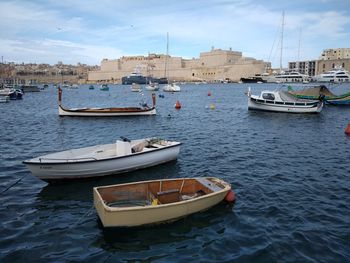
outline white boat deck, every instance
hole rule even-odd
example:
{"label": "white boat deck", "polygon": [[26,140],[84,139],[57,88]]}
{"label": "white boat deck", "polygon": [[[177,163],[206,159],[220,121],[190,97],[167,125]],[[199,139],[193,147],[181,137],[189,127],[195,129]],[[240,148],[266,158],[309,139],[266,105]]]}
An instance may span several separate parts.
{"label": "white boat deck", "polygon": [[130,142],[126,142],[118,141],[114,144],[110,144],[100,145],[76,149],[69,150],[51,154],[46,155],[31,159],[35,162],[44,163],[57,162],[55,163],[79,162],[93,160],[102,160],[117,157],[125,156],[133,154],[154,151],[155,149],[167,147],[172,145],[172,142],[167,141],[163,140],[155,142],[151,142],[142,138],[141,140],[134,140]]}

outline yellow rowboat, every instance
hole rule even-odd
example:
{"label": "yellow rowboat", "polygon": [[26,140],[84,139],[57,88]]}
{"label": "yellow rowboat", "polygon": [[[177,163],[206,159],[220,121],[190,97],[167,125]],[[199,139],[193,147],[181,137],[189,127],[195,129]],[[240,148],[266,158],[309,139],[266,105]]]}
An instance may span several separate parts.
{"label": "yellow rowboat", "polygon": [[217,204],[226,198],[229,201],[235,201],[235,196],[231,189],[230,184],[220,179],[212,177],[203,177],[198,178],[190,178],[162,179],[96,187],[93,188],[94,204],[100,219],[104,227],[131,227],[149,225],[173,221],[194,213],[205,210]]}

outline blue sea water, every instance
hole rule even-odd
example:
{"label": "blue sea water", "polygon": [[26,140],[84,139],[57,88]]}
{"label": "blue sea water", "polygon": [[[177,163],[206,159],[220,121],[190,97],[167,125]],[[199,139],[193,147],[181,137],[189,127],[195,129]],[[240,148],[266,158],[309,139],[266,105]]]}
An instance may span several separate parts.
{"label": "blue sea water", "polygon": [[[246,84],[226,84],[191,85],[183,85],[180,93],[163,93],[165,98],[157,98],[157,116],[122,118],[82,118],[58,117],[57,90],[52,87],[39,93],[27,93],[21,101],[0,104],[0,219],[0,262],[228,262],[350,262],[350,192],[349,139],[344,132],[350,120],[350,107],[326,106],[320,114],[310,115],[257,112],[247,111]],[[209,210],[188,217],[171,224],[133,229],[115,230],[103,230],[93,207],[92,190],[94,186],[161,178],[191,177],[213,175],[231,183],[238,199],[234,205],[222,203]],[[133,139],[155,136],[183,142],[178,161],[134,172],[78,182],[50,185],[34,177],[21,162],[26,159],[56,151],[114,142],[120,135]],[[151,92],[132,93],[129,86],[110,85],[110,91],[89,90],[87,84],[76,90],[63,90],[63,104],[68,107],[136,106],[142,99],[151,104]],[[250,84],[254,95],[264,89],[274,89],[280,86],[273,84]],[[350,90],[350,85],[341,85],[336,91]],[[178,99],[183,107],[178,111],[173,106]],[[216,109],[209,108],[212,103]]]}

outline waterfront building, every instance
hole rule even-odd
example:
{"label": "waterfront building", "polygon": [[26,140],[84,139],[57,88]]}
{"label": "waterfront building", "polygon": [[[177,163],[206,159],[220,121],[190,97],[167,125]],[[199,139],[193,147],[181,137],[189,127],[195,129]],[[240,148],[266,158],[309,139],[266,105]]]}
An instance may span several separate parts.
{"label": "waterfront building", "polygon": [[350,71],[350,48],[339,48],[337,49],[325,49],[321,54],[318,60],[304,61],[293,62],[289,62],[288,65],[289,70],[294,70],[299,72],[303,74],[308,74],[309,76],[313,76],[321,74],[325,72],[333,69],[340,68]]}
{"label": "waterfront building", "polygon": [[319,59],[320,60],[335,60],[346,59],[350,59],[350,48],[338,48],[336,49],[325,49],[322,53]]}
{"label": "waterfront building", "polygon": [[92,82],[103,81],[108,81],[120,83],[122,77],[129,75],[136,70],[145,76],[149,75],[158,78],[167,77],[172,81],[203,81],[212,82],[229,80],[238,82],[241,77],[246,77],[264,72],[266,68],[271,67],[270,63],[247,57],[243,57],[241,52],[234,51],[230,48],[229,50],[216,49],[212,48],[209,52],[201,52],[199,58],[185,59],[181,57],[173,57],[161,54],[150,54],[147,56],[124,56],[118,59],[111,60],[109,59],[103,59],[99,70],[90,71],[88,74],[88,81]]}
{"label": "waterfront building", "polygon": [[289,62],[288,64],[288,68],[290,71],[294,71],[310,76],[314,76],[316,73],[316,60],[310,60],[312,61],[307,61]]}

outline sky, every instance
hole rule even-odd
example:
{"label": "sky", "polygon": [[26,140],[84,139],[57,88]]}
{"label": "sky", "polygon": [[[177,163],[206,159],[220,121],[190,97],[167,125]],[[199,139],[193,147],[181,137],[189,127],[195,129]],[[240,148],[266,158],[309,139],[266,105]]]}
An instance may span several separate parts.
{"label": "sky", "polygon": [[[350,48],[350,0],[262,0],[258,1],[246,0],[178,0],[174,1],[158,0],[19,0],[0,0],[0,50],[1,62],[30,63],[42,63],[55,64],[59,61],[73,65],[80,63],[99,66],[102,59],[116,59],[122,56],[146,55],[150,53],[167,54],[167,32],[169,36],[169,55],[187,58],[199,58],[201,52],[207,52],[213,48],[218,49],[240,51],[243,56],[271,62],[274,68],[278,68],[282,60],[282,67],[287,67],[289,61],[313,60],[318,59],[324,49],[335,48]],[[284,11],[284,24],[282,28],[282,15]]]}

